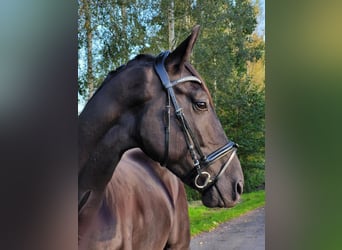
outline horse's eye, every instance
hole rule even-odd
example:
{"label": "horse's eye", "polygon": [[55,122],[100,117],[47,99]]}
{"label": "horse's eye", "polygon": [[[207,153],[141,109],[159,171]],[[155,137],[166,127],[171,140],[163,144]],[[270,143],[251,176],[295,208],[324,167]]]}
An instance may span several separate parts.
{"label": "horse's eye", "polygon": [[195,102],[195,108],[201,111],[203,111],[207,110],[207,103],[203,101],[199,101]]}

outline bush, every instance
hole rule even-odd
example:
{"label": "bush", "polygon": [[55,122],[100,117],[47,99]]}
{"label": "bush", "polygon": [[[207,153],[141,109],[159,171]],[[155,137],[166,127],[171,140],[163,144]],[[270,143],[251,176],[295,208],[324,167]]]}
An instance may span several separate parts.
{"label": "bush", "polygon": [[187,195],[187,199],[188,201],[192,201],[201,200],[201,196],[199,192],[193,189],[186,185],[185,186],[186,193]]}
{"label": "bush", "polygon": [[265,185],[265,170],[261,168],[247,168],[243,169],[245,181],[244,188],[244,193],[248,193],[256,191]]}

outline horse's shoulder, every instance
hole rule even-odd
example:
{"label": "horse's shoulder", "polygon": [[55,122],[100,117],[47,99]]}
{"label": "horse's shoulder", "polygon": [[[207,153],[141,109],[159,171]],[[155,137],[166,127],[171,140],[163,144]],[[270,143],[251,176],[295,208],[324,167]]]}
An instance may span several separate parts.
{"label": "horse's shoulder", "polygon": [[[137,148],[126,151],[123,155],[119,164],[115,171],[112,182],[116,189],[121,189],[124,185],[126,190],[131,188],[132,192],[143,192],[147,188],[153,188],[156,192],[153,197],[163,197],[168,199],[173,204],[183,192],[183,185],[178,178],[167,169],[163,167],[157,162],[154,161],[147,156],[140,149]],[[139,188],[139,190],[132,190],[132,189]],[[147,184],[149,185],[140,185],[143,183]]]}

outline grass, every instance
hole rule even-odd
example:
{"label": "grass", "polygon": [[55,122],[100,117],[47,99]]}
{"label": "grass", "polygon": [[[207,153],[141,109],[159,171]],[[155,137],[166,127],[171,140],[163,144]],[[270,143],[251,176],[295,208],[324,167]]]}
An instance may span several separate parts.
{"label": "grass", "polygon": [[229,209],[223,208],[209,208],[205,207],[199,202],[191,202],[189,205],[189,211],[191,231],[191,236],[194,236],[202,232],[214,230],[212,229],[216,228],[220,224],[227,221],[240,216],[254,209],[261,207],[265,205],[265,190],[243,194],[241,202],[234,207]]}

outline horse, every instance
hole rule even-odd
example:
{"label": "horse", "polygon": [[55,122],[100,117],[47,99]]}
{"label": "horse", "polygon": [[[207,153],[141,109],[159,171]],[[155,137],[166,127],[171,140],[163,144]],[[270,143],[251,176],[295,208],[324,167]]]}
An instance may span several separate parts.
{"label": "horse", "polygon": [[200,192],[203,204],[208,207],[233,207],[238,203],[243,190],[244,178],[240,162],[237,155],[237,144],[227,138],[215,112],[213,102],[208,89],[200,75],[190,63],[190,56],[199,33],[199,26],[195,26],[189,36],[173,51],[165,51],[156,56],[142,54],[137,56],[125,65],[110,73],[85,106],[79,117],[79,151],[78,198],[79,211],[78,215],[79,233],[79,242],[87,232],[92,225],[105,196],[105,191],[122,156],[128,149],[139,147],[148,157],[166,167],[186,184]]}
{"label": "horse", "polygon": [[[190,231],[188,211],[188,207],[184,185],[177,177],[165,168],[162,168],[159,163],[152,160],[148,157],[139,149],[135,148],[125,152],[116,168],[112,178],[108,184],[105,191],[105,196],[100,207],[95,216],[92,228],[87,236],[89,243],[85,248],[88,249],[125,249],[142,250],[147,249],[151,250],[174,249],[181,250],[189,249],[190,243]],[[81,245],[80,250],[85,246]]]}

